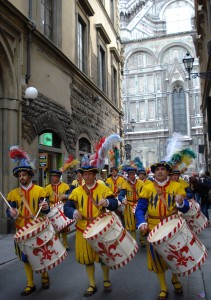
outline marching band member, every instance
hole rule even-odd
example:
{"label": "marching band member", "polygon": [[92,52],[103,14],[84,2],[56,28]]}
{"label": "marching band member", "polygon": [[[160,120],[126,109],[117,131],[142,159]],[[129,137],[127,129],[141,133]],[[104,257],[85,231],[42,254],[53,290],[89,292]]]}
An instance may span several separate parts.
{"label": "marching band member", "polygon": [[[151,183],[151,180],[147,179],[146,174],[146,170],[143,166],[142,168],[139,168],[137,172],[137,175],[139,179],[143,182],[143,186],[148,184]],[[145,234],[142,232],[140,232],[140,244],[142,248],[145,248],[146,246],[146,234]]]}
{"label": "marching band member", "polygon": [[189,183],[180,177],[181,173],[181,171],[177,169],[173,169],[170,174],[170,176],[171,180],[176,182],[180,183],[184,190],[189,187]]}
{"label": "marching band member", "polygon": [[128,166],[124,168],[124,171],[126,171],[128,175],[128,177],[122,185],[121,190],[118,196],[118,200],[123,204],[125,205],[124,214],[124,216],[125,228],[130,231],[134,239],[136,239],[136,225],[135,216],[133,210],[133,208],[137,205],[138,199],[138,194],[141,189],[143,185],[142,181],[138,179],[136,179],[136,174],[137,170],[138,169],[133,166]]}
{"label": "marching band member", "polygon": [[81,173],[80,169],[76,169],[74,173],[76,174],[76,179],[73,180],[70,186],[70,191],[71,193],[73,189],[84,184],[85,183],[82,177],[82,173]]}
{"label": "marching band member", "polygon": [[[189,209],[189,201],[183,197],[184,194],[183,189],[179,183],[171,181],[169,175],[171,168],[170,164],[164,161],[161,161],[151,166],[151,170],[154,175],[154,181],[144,186],[139,194],[139,198],[135,213],[137,224],[136,224],[138,229],[143,232],[151,231],[160,221],[177,212],[177,210],[186,213]],[[148,270],[156,272],[160,285],[160,292],[157,300],[165,300],[168,296],[168,291],[165,279],[165,271],[167,271],[169,267],[162,258],[155,250],[152,246],[147,243]],[[171,279],[174,289],[177,294],[182,294],[183,292],[182,286],[178,279],[177,274],[172,273],[172,277]],[[148,212],[148,219],[146,223],[145,216]]]}
{"label": "marching band member", "polygon": [[[76,244],[75,242],[76,250],[76,258],[77,262],[85,265],[87,274],[89,279],[89,285],[88,289],[84,292],[84,297],[88,297],[93,295],[97,290],[95,279],[95,269],[94,262],[100,262],[99,255],[93,250],[91,246],[83,236],[83,232],[90,223],[98,217],[100,213],[105,212],[106,209],[113,211],[117,209],[118,205],[117,201],[114,196],[111,190],[103,183],[97,182],[96,177],[98,170],[96,167],[88,166],[83,166],[81,170],[85,184],[74,189],[70,195],[68,200],[64,206],[64,212],[67,217],[71,219],[75,219],[76,223]],[[111,284],[109,278],[109,268],[101,262],[101,265],[103,273],[103,283],[105,292],[111,292]]]}
{"label": "marching band member", "polygon": [[[46,194],[45,190],[41,187],[32,183],[32,178],[35,172],[34,168],[30,163],[30,159],[26,153],[17,146],[13,146],[10,150],[10,157],[15,160],[19,160],[21,164],[13,169],[13,175],[19,179],[20,187],[14,189],[9,192],[7,196],[7,200],[11,207],[7,209],[7,216],[16,220],[16,227],[17,231],[31,222],[39,210],[40,206],[42,207],[41,212],[47,214],[50,210],[48,202],[45,200]],[[27,286],[21,293],[22,296],[27,296],[36,291],[36,287],[34,283],[32,267],[28,261],[27,257],[20,249],[17,245],[15,246],[17,255],[19,255],[20,260],[23,261],[27,279]],[[50,280],[47,272],[42,272],[42,289],[48,289],[50,285]]]}
{"label": "marching band member", "polygon": [[[60,181],[62,173],[61,171],[57,170],[52,170],[51,172],[50,170],[51,182],[51,183],[45,187],[46,194],[46,198],[47,196],[49,198],[50,206],[52,206],[61,201],[64,202],[67,200],[70,193],[70,189],[68,184],[65,183]],[[68,244],[67,240],[68,228],[65,227],[61,232],[63,243],[63,244],[67,251],[69,250]],[[59,232],[58,235],[60,235]]]}

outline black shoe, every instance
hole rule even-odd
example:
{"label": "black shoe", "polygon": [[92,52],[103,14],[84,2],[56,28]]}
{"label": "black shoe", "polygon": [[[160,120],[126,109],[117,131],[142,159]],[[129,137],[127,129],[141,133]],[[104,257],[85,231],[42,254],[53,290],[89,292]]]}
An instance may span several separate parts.
{"label": "black shoe", "polygon": [[33,287],[27,286],[26,287],[22,293],[21,291],[21,296],[27,296],[31,294],[36,291],[36,286],[34,285]]}
{"label": "black shoe", "polygon": [[42,279],[42,289],[49,289],[50,285],[50,279],[48,275],[47,276],[43,276]]}

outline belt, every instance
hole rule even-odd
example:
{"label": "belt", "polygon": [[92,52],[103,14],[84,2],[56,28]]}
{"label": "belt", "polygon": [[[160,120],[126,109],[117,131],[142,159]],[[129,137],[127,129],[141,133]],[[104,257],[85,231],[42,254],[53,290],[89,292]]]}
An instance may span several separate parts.
{"label": "belt", "polygon": [[86,217],[82,216],[82,220],[92,221],[96,219],[97,219],[97,217],[93,218],[90,217]]}

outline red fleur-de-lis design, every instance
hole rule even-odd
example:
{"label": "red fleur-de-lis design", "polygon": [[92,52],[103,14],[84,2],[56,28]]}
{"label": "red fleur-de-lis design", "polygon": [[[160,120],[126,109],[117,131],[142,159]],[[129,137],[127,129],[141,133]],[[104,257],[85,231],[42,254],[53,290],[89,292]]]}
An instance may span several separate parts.
{"label": "red fleur-de-lis design", "polygon": [[115,244],[111,244],[107,249],[106,247],[103,243],[99,242],[98,245],[101,250],[97,252],[99,253],[99,255],[105,256],[103,255],[107,256],[106,259],[107,262],[111,261],[109,260],[115,261],[115,257],[118,256],[116,257],[121,257],[123,256],[119,253],[115,253],[115,255],[112,250],[116,250],[116,248],[117,248]]}
{"label": "red fleur-de-lis design", "polygon": [[189,220],[188,223],[189,226],[192,231],[195,227],[196,229],[199,227],[194,224],[194,220]]}
{"label": "red fleur-de-lis design", "polygon": [[40,252],[42,256],[41,257],[40,262],[41,264],[45,263],[42,261],[46,260],[50,260],[52,259],[52,255],[55,254],[57,255],[59,253],[54,250],[52,251],[48,248],[51,247],[52,247],[54,243],[53,242],[51,239],[49,242],[48,242],[44,245],[42,247],[33,249],[33,254],[36,256],[38,256]]}
{"label": "red fleur-de-lis design", "polygon": [[[169,247],[170,252],[168,256],[167,254],[167,258],[169,261],[173,261],[175,259],[177,263],[176,262],[177,269],[179,266],[183,266],[187,267],[187,264],[189,260],[194,261],[194,258],[191,256],[184,256],[184,253],[188,254],[189,250],[188,246],[185,246],[180,249],[177,249],[177,247],[174,245],[168,245]],[[180,242],[179,244],[178,242],[178,247],[179,247]],[[166,250],[165,252],[167,252]]]}

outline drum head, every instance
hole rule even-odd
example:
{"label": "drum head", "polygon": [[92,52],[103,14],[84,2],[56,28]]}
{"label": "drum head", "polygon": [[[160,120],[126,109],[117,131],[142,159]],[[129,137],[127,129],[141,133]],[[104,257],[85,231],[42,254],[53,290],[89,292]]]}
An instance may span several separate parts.
{"label": "drum head", "polygon": [[157,229],[155,231],[152,235],[149,240],[150,243],[157,242],[155,241],[161,240],[165,237],[171,232],[173,232],[174,228],[177,227],[179,220],[178,218],[174,218],[176,219],[169,220],[169,221],[165,223]]}
{"label": "drum head", "polygon": [[86,238],[89,238],[97,234],[104,229],[107,225],[108,224],[109,224],[113,216],[110,214],[108,215],[107,215],[101,218],[97,219],[96,220],[94,223],[89,225],[91,227],[86,229]]}
{"label": "drum head", "polygon": [[22,230],[24,229],[24,231],[23,232],[19,231],[21,232],[18,232],[18,237],[20,238],[26,235],[28,235],[36,230],[46,222],[46,220],[42,220],[41,222],[37,223],[36,223],[32,225],[28,228],[25,227],[25,228],[22,228]]}

